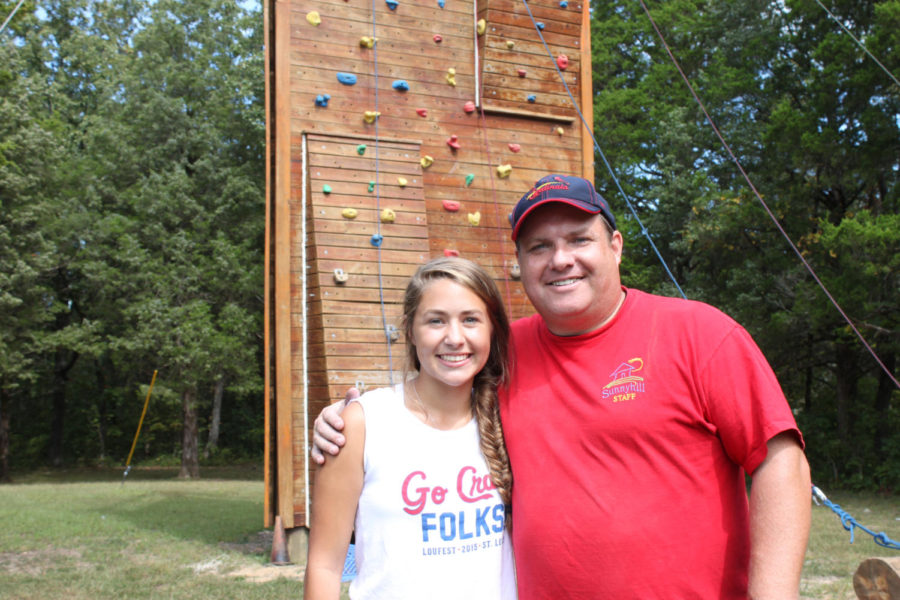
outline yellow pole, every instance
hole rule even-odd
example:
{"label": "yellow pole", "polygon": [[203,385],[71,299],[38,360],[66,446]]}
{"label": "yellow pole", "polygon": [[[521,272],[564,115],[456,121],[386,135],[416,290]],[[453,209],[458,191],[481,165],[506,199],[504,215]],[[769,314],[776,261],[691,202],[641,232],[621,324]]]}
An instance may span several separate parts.
{"label": "yellow pole", "polygon": [[123,484],[124,482],[124,478],[128,473],[130,469],[130,464],[138,439],[142,424],[146,414],[150,397],[158,371],[154,369],[154,371],[145,401],[134,440],[126,462],[126,470],[123,476]]}

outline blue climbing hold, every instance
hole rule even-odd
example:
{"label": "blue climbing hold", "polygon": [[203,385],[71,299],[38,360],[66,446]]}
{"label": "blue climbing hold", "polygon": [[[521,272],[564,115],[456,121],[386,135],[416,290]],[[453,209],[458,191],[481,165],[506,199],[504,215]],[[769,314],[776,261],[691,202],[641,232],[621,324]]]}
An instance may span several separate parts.
{"label": "blue climbing hold", "polygon": [[383,239],[383,236],[379,234],[373,234],[370,240],[371,245],[375,247],[380,247],[382,243]]}
{"label": "blue climbing hold", "polygon": [[357,76],[351,73],[339,72],[337,74],[337,78],[339,82],[345,85],[353,85],[357,83]]}
{"label": "blue climbing hold", "polygon": [[542,22],[537,22],[536,25],[539,30],[544,30],[545,26],[546,25]]}
{"label": "blue climbing hold", "polygon": [[316,96],[315,103],[316,106],[327,107],[330,96],[329,94],[320,94]]}
{"label": "blue climbing hold", "polygon": [[568,7],[568,3],[567,0],[561,0],[559,4],[560,7],[565,9],[566,8]]}
{"label": "blue climbing hold", "polygon": [[392,11],[396,9],[399,3],[397,0],[386,0],[386,3],[388,7]]}
{"label": "blue climbing hold", "polygon": [[527,99],[529,103],[534,103],[536,100],[536,96],[533,94],[527,96]]}
{"label": "blue climbing hold", "polygon": [[438,0],[438,6],[443,9],[445,6],[445,0]]}
{"label": "blue climbing hold", "polygon": [[409,84],[404,80],[395,80],[392,84],[393,90],[404,92],[409,90]]}

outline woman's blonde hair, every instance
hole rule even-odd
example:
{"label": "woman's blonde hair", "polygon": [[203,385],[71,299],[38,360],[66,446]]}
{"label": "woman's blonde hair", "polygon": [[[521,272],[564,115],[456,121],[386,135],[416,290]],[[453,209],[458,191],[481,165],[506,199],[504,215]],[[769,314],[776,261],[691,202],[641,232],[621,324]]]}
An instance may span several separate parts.
{"label": "woman's blonde hair", "polygon": [[404,297],[402,325],[407,341],[407,362],[404,375],[411,369],[417,371],[421,368],[412,334],[415,315],[426,287],[432,282],[439,279],[447,279],[471,291],[484,302],[492,328],[490,351],[487,361],[482,369],[474,378],[472,398],[473,411],[479,429],[481,450],[489,467],[492,480],[508,512],[511,498],[512,478],[500,420],[497,387],[507,384],[510,370],[509,323],[498,288],[488,273],[472,261],[455,257],[443,257],[434,259],[419,267],[408,283]]}

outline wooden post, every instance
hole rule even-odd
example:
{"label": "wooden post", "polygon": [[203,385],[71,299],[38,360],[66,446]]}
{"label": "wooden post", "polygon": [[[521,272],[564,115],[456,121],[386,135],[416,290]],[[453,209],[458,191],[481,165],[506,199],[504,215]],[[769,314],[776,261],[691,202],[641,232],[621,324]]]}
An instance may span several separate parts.
{"label": "wooden post", "polygon": [[854,589],[859,600],[900,600],[900,557],[880,558],[865,559],[859,566],[853,578]]}

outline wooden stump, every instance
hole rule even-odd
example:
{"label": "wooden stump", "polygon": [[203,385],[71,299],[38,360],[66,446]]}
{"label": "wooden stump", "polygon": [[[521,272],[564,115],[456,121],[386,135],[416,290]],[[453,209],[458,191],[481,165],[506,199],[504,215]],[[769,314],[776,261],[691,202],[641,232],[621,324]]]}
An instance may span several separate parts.
{"label": "wooden stump", "polygon": [[870,558],[863,561],[859,566],[853,578],[854,589],[859,600],[900,600],[900,557],[891,557],[889,558]]}

